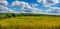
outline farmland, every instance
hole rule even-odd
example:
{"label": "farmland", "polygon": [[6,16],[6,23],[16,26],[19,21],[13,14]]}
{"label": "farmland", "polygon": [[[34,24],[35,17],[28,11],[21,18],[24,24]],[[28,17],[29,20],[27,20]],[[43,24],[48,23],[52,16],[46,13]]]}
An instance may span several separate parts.
{"label": "farmland", "polygon": [[[8,15],[6,19],[6,16],[4,19],[4,17],[0,19],[0,29],[60,29],[60,16],[54,16],[56,15],[52,16],[47,16],[43,15],[39,16],[31,16],[27,15],[29,16],[23,15],[14,16]],[[4,14],[3,16],[5,16]],[[8,16],[9,16],[9,17],[8,18]]]}

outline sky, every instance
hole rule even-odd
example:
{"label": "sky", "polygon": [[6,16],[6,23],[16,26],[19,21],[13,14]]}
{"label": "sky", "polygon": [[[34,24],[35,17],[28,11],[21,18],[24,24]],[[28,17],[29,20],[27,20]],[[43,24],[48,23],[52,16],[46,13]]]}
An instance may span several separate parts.
{"label": "sky", "polygon": [[42,14],[49,14],[56,15],[60,15],[60,5],[59,7],[60,3],[60,0],[0,0],[0,13],[29,13]]}

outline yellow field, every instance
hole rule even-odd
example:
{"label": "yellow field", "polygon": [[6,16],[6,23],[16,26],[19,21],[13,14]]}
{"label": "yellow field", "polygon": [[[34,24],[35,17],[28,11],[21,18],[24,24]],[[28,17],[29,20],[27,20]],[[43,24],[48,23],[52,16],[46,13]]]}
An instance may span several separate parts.
{"label": "yellow field", "polygon": [[22,16],[18,17],[14,17],[1,20],[0,21],[0,29],[60,29],[60,17],[47,16]]}

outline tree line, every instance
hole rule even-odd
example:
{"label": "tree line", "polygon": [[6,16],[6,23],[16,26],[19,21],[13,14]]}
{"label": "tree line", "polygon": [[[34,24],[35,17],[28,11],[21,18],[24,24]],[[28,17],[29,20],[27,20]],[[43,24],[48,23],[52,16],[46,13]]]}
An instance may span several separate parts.
{"label": "tree line", "polygon": [[56,16],[60,17],[60,15],[50,15],[42,14],[38,14],[26,13],[18,13],[20,14],[14,13],[0,13],[0,19],[11,18],[12,17],[16,17],[27,16],[51,16],[55,17]]}

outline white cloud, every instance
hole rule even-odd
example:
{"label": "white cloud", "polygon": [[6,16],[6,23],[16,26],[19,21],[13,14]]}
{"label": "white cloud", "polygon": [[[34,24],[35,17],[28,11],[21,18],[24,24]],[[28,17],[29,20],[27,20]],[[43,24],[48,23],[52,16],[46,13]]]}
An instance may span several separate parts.
{"label": "white cloud", "polygon": [[32,4],[31,3],[32,7],[35,7],[39,5],[37,4]]}
{"label": "white cloud", "polygon": [[40,12],[43,14],[55,15],[60,15],[60,8],[58,7],[51,7],[51,5],[54,5],[60,3],[60,1],[58,0],[36,0],[39,2],[37,3],[42,3],[45,7],[49,7],[49,9],[44,12]]}
{"label": "white cloud", "polygon": [[50,7],[49,10],[46,10],[47,15],[48,14],[59,15],[60,15],[60,8],[58,7]]}
{"label": "white cloud", "polygon": [[40,9],[32,7],[27,3],[25,2],[15,1],[11,3],[13,4],[11,5],[16,6],[22,6],[22,12],[24,12],[26,10],[31,10],[31,12],[38,12]]}
{"label": "white cloud", "polygon": [[14,12],[14,11],[8,8],[1,5],[0,6],[0,10],[1,10],[5,12]]}
{"label": "white cloud", "polygon": [[[60,8],[56,7],[50,7],[49,10],[44,11],[44,10],[32,7],[27,3],[26,2],[14,1],[13,3],[12,1],[12,6],[20,6],[18,7],[22,6],[22,12],[26,13],[28,13],[23,11],[27,10],[31,10],[31,13],[41,14],[45,14],[54,15],[59,15],[60,13]],[[53,11],[57,12],[59,13],[50,12]],[[53,2],[56,3],[58,2]]]}
{"label": "white cloud", "polygon": [[15,12],[13,10],[7,7],[8,3],[6,0],[0,0],[0,8],[1,12],[0,10],[1,14],[3,12],[8,12],[6,13],[11,12]]}
{"label": "white cloud", "polygon": [[13,4],[11,5],[16,6],[20,6],[27,7],[31,7],[27,4],[29,3],[17,1],[15,1],[11,3]]}
{"label": "white cloud", "polygon": [[0,0],[0,5],[4,5],[4,6],[8,5],[8,2],[5,0]]}
{"label": "white cloud", "polygon": [[50,7],[49,10],[46,11],[56,11],[60,13],[60,8],[56,7]]}
{"label": "white cloud", "polygon": [[56,4],[60,2],[59,0],[36,0],[39,2],[37,3],[41,3],[46,7],[50,7],[52,5]]}

